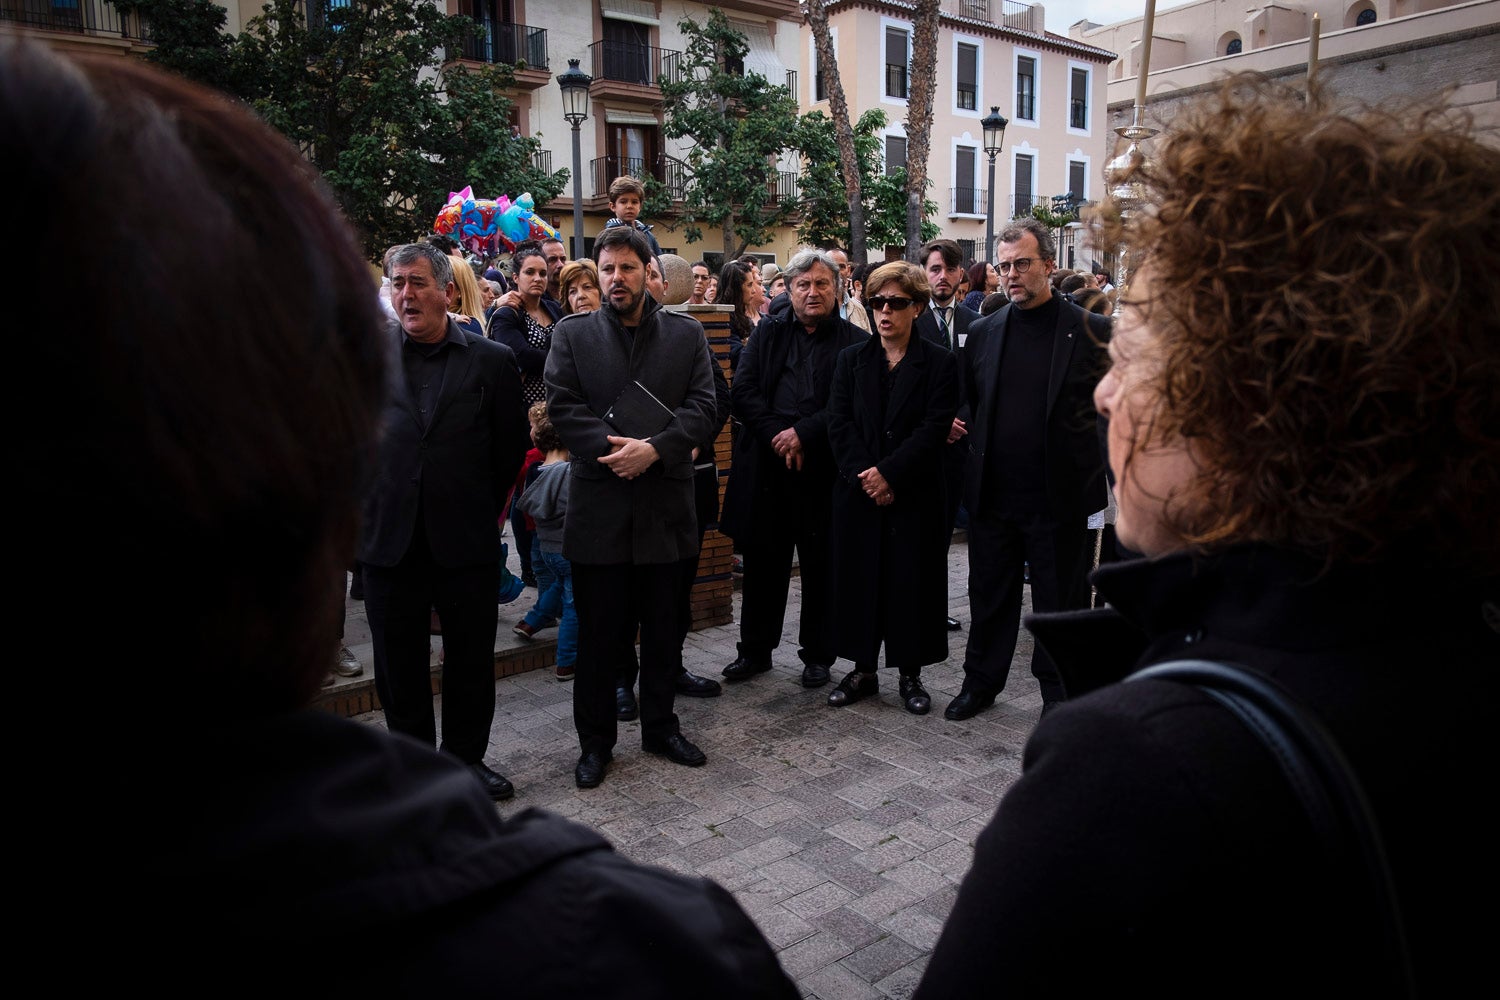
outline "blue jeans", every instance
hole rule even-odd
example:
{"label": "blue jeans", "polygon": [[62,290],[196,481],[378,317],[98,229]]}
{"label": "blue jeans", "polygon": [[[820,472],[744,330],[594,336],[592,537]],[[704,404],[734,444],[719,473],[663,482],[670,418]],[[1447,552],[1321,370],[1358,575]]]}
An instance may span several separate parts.
{"label": "blue jeans", "polygon": [[562,668],[576,665],[578,646],[578,619],[574,603],[572,569],[570,563],[561,553],[542,550],[539,541],[533,549],[533,566],[538,578],[539,597],[537,602],[525,617],[526,622],[534,628],[544,627],[560,617],[561,621],[557,638],[556,664]]}

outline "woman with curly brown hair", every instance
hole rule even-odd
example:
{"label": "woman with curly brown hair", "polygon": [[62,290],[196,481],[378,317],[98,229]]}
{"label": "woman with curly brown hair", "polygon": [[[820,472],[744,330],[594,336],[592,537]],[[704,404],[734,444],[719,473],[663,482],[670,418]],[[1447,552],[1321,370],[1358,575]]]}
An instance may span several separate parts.
{"label": "woman with curly brown hair", "polygon": [[[1317,90],[1307,96],[1244,77],[1176,118],[1132,177],[1144,190],[1143,210],[1105,222],[1103,245],[1122,244],[1138,268],[1123,293],[1097,409],[1107,418],[1121,541],[1148,558],[1101,567],[1093,579],[1106,609],[1037,618],[1027,624],[1055,658],[1071,699],[1039,723],[1025,751],[1023,772],[986,830],[917,996],[1133,993],[1186,996],[1461,994],[1482,972],[1487,932],[1454,897],[1481,876],[1493,848],[1479,792],[1490,780],[1488,725],[1500,655],[1500,316],[1494,298],[1459,293],[1492,286],[1500,265],[1500,154],[1446,114],[1337,109]],[[1150,677],[1114,684],[1142,667],[1188,658],[1234,664],[1283,689],[1329,732],[1366,797],[1389,879],[1346,870],[1354,836],[1330,837],[1343,851],[1327,852],[1295,789],[1261,738],[1200,686]],[[1384,937],[1368,889],[1384,878],[1396,903]]]}

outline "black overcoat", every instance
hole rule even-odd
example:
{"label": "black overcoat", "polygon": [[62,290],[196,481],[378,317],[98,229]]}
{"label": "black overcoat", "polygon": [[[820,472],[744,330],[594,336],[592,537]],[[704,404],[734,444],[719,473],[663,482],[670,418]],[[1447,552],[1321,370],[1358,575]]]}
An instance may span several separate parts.
{"label": "black overcoat", "polygon": [[[913,333],[886,406],[882,407],[881,382],[886,370],[885,346],[876,335],[839,353],[828,408],[828,434],[839,476],[834,484],[832,528],[835,649],[838,655],[861,663],[873,663],[883,638],[886,648],[886,665],[900,669],[942,661],[947,658],[947,558],[943,448],[959,403],[957,362],[952,352]],[[891,486],[895,503],[881,508],[865,494],[857,476],[874,465]]]}

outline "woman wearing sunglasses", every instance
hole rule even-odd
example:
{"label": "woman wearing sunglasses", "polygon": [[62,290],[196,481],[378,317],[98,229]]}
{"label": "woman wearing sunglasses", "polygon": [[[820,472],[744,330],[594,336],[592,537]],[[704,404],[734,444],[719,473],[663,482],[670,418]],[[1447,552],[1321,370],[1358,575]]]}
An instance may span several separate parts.
{"label": "woman wearing sunglasses", "polygon": [[829,438],[839,474],[833,494],[834,638],[836,653],[856,664],[828,698],[831,707],[847,706],[878,691],[877,660],[883,642],[886,665],[900,672],[899,695],[907,711],[920,715],[929,712],[931,700],[920,681],[921,666],[947,658],[947,561],[943,448],[959,403],[957,361],[952,352],[913,334],[913,323],[931,298],[924,272],[908,262],[893,262],[877,268],[866,281],[864,297],[876,336],[844,350],[837,360],[828,409]]}

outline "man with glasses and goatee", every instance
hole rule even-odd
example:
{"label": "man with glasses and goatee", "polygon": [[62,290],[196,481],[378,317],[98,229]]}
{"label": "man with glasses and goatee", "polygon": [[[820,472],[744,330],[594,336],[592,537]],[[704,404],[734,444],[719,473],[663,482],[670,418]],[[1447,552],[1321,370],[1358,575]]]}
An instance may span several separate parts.
{"label": "man with glasses and goatee", "polygon": [[[948,720],[966,720],[991,705],[1005,684],[1018,637],[1024,567],[1028,564],[1034,612],[1087,608],[1089,601],[1088,571],[1093,557],[1087,517],[1106,506],[1104,445],[1091,395],[1104,370],[1110,323],[1053,293],[1049,278],[1055,267],[1055,244],[1045,224],[1021,219],[999,234],[995,265],[1010,303],[971,324],[961,358],[964,399],[972,416],[967,426],[970,449],[963,499],[968,511],[970,622],[962,689],[945,710]],[[1064,697],[1060,681],[1049,656],[1038,645],[1032,655],[1032,671],[1040,683],[1044,711]]]}

